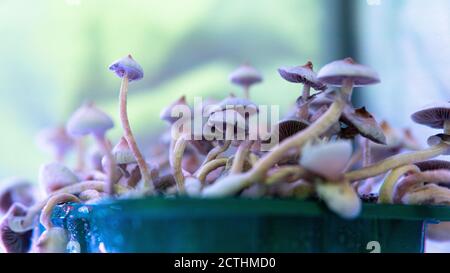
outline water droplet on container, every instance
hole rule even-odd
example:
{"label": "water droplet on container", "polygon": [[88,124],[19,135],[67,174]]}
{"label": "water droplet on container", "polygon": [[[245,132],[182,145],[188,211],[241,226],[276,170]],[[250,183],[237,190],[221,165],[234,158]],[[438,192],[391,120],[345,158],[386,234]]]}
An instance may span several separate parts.
{"label": "water droplet on container", "polygon": [[66,248],[68,253],[79,253],[81,252],[81,248],[79,242],[71,240],[72,241],[68,241],[70,242],[68,243]]}

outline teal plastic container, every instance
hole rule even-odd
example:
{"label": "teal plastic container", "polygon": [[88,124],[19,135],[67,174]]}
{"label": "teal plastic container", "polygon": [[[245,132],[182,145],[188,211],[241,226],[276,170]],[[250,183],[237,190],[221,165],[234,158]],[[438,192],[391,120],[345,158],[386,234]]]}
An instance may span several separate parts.
{"label": "teal plastic container", "polygon": [[424,235],[427,222],[450,221],[450,208],[444,207],[364,204],[361,215],[355,220],[345,220],[332,213],[321,202],[311,201],[263,199],[256,200],[231,198],[217,199],[166,198],[153,197],[142,199],[107,201],[101,204],[91,205],[69,204],[58,207],[53,213],[53,222],[68,229],[72,240],[78,243],[81,252],[161,252],[165,253],[182,252],[202,252],[283,253],[287,252],[326,253],[335,252],[358,253],[378,252],[395,253],[421,253],[424,248]]}

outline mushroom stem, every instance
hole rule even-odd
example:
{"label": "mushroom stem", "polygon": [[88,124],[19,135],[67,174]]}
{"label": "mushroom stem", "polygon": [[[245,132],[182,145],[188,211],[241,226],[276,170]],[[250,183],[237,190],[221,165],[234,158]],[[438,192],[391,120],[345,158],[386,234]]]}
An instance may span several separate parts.
{"label": "mushroom stem", "polygon": [[64,203],[71,202],[80,203],[81,201],[79,198],[74,195],[65,193],[62,193],[54,195],[50,198],[49,198],[46,204],[42,210],[40,217],[40,222],[47,230],[53,227],[53,223],[51,221],[52,213],[55,206],[59,204]]}
{"label": "mushroom stem", "polygon": [[354,85],[354,83],[353,79],[349,78],[343,80],[341,90],[342,94],[343,94],[347,101],[351,101],[352,94]]}
{"label": "mushroom stem", "polygon": [[302,100],[303,104],[300,108],[299,110],[298,117],[302,120],[303,120],[307,121],[309,116],[309,107],[307,103],[307,101],[310,96],[310,85],[306,84],[303,85],[302,96]]}
{"label": "mushroom stem", "polygon": [[420,169],[415,165],[405,165],[407,166],[402,166],[394,169],[390,171],[390,172],[385,179],[379,191],[379,198],[378,202],[381,203],[393,203],[393,198],[394,192],[397,182],[401,176],[402,176],[408,173],[415,173],[420,172]]}
{"label": "mushroom stem", "polygon": [[251,141],[243,141],[239,146],[234,158],[233,163],[230,170],[230,173],[233,174],[241,173],[243,169],[245,161],[247,157],[250,147],[251,146],[253,142]]}
{"label": "mushroom stem", "polygon": [[172,159],[173,157],[172,167],[177,187],[178,191],[181,195],[185,193],[185,189],[184,184],[185,178],[183,172],[182,165],[182,161],[184,153],[187,143],[187,141],[184,135],[183,135],[179,137],[174,146],[173,154]]}
{"label": "mushroom stem", "polygon": [[[371,161],[371,159],[370,140],[366,138],[363,139],[362,150],[362,157],[363,161],[362,163],[362,167],[366,167],[370,165]],[[357,192],[361,194],[369,194],[371,190],[371,185],[369,184],[373,183],[372,177],[367,179],[363,180],[357,182],[356,185]]]}
{"label": "mushroom stem", "polygon": [[440,155],[449,149],[450,145],[445,143],[440,143],[440,144],[430,147],[421,151],[402,154],[392,156],[376,163],[361,169],[349,172],[345,174],[345,177],[351,181],[361,180],[364,179],[382,174],[392,169],[405,165],[412,164],[417,162],[426,160]]}
{"label": "mushroom stem", "polygon": [[249,91],[250,87],[249,85],[245,85],[243,88],[244,94],[244,98],[249,99],[250,99],[250,96]]}
{"label": "mushroom stem", "polygon": [[444,123],[444,134],[449,135],[450,135],[450,120],[446,120]]}
{"label": "mushroom stem", "polygon": [[203,166],[215,159],[221,154],[225,152],[230,146],[232,142],[231,140],[225,140],[223,144],[224,145],[219,145],[215,147],[210,151],[208,153],[204,161],[201,166]]}
{"label": "mushroom stem", "polygon": [[143,189],[151,194],[154,190],[154,185],[152,180],[146,163],[138,147],[132,132],[129,122],[127,111],[127,100],[128,84],[129,80],[126,74],[122,79],[121,83],[120,94],[120,117],[122,125],[124,132],[124,136],[128,143],[137,161],[141,174],[143,181]]}
{"label": "mushroom stem", "polygon": [[84,169],[85,155],[85,148],[84,141],[82,137],[80,137],[76,139],[76,153],[77,151],[76,160],[76,168],[74,168],[78,171],[82,171]]}
{"label": "mushroom stem", "polygon": [[110,146],[109,146],[104,135],[95,135],[94,137],[99,147],[102,152],[106,157],[107,170],[105,170],[105,171],[107,175],[107,179],[106,181],[108,186],[106,190],[107,194],[111,196],[115,194],[114,189],[114,184],[116,183],[115,174],[114,176],[115,172],[116,164],[113,155],[112,155]]}
{"label": "mushroom stem", "polygon": [[306,173],[305,169],[299,166],[283,166],[285,167],[281,167],[275,171],[269,176],[266,178],[265,182],[267,185],[271,185],[283,181],[289,177],[292,177],[293,180],[298,180],[302,178]]}
{"label": "mushroom stem", "polygon": [[228,160],[227,158],[218,158],[220,159],[215,159],[207,163],[200,168],[199,169],[196,173],[196,177],[203,183],[204,183],[208,174],[212,171],[220,167],[225,166]]}
{"label": "mushroom stem", "polygon": [[401,201],[404,195],[412,189],[418,186],[423,186],[424,183],[440,184],[444,184],[449,185],[450,183],[450,171],[444,169],[439,170],[435,170],[422,172],[417,172],[410,175],[401,180],[394,189],[393,200],[394,203]]}

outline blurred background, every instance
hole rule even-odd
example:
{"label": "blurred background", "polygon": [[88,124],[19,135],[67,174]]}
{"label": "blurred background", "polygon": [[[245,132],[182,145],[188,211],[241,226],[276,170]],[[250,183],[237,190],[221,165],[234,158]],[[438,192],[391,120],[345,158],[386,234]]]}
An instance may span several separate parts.
{"label": "blurred background", "polygon": [[[129,105],[130,122],[142,147],[166,125],[158,117],[162,108],[183,94],[192,102],[194,96],[224,97],[230,92],[240,93],[239,89],[229,84],[228,75],[233,69],[245,62],[249,62],[264,74],[264,83],[253,88],[252,96],[258,104],[278,104],[286,112],[300,94],[299,88],[282,80],[276,71],[278,67],[304,64],[308,60],[313,61],[316,69],[333,60],[351,56],[361,63],[372,66],[380,73],[382,84],[355,92],[355,105],[366,105],[379,121],[386,119],[397,127],[411,127],[423,142],[434,130],[412,124],[409,115],[428,102],[449,99],[450,81],[448,74],[450,63],[450,2],[446,0],[245,0],[164,0],[48,0],[44,1],[2,0],[0,4],[0,58],[3,64],[0,68],[0,126],[1,130],[0,153],[0,178],[17,174],[36,181],[39,165],[51,158],[36,146],[35,135],[41,128],[64,123],[68,117],[83,101],[92,100],[114,117],[118,125],[117,102],[120,80],[106,68],[112,61],[129,53],[143,66],[145,73],[144,80],[130,84]],[[119,125],[108,135],[115,142],[120,135]]]}

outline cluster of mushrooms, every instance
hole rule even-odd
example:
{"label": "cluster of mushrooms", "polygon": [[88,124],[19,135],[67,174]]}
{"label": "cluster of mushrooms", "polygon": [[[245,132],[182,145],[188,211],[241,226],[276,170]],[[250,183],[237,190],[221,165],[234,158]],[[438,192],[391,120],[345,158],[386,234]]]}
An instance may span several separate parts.
{"label": "cluster of mushrooms", "polygon": [[[280,68],[278,72],[284,80],[302,86],[302,91],[292,110],[279,123],[270,125],[268,134],[258,134],[256,139],[247,137],[252,133],[246,123],[259,115],[258,106],[250,100],[250,87],[262,81],[262,77],[256,69],[247,64],[240,67],[230,75],[230,81],[243,89],[243,97],[232,95],[219,102],[209,98],[202,103],[203,124],[215,138],[208,138],[204,135],[194,136],[179,132],[173,135],[177,123],[190,124],[184,116],[174,116],[174,109],[181,106],[190,107],[183,96],[161,111],[161,118],[170,125],[158,141],[153,141],[151,149],[143,153],[136,143],[127,115],[127,95],[129,83],[143,78],[143,69],[130,55],[115,61],[109,68],[121,79],[119,111],[123,135],[114,146],[107,137],[107,133],[114,125],[111,117],[91,103],[86,103],[76,110],[64,126],[42,130],[38,137],[39,145],[52,152],[55,161],[41,166],[38,186],[22,178],[10,178],[1,184],[0,198],[1,228],[1,244],[6,252],[65,252],[71,239],[66,230],[53,224],[51,217],[54,206],[65,203],[94,204],[106,199],[141,198],[147,196],[187,196],[203,198],[238,196],[245,198],[289,198],[322,200],[338,216],[350,219],[359,216],[363,202],[406,204],[450,205],[450,162],[430,159],[450,153],[450,103],[433,104],[413,114],[412,119],[417,123],[441,130],[440,134],[429,137],[429,148],[422,149],[409,130],[392,128],[386,121],[379,123],[365,108],[355,109],[350,101],[354,88],[380,83],[375,71],[348,58],[327,64],[315,74],[311,61],[302,66]],[[428,237],[438,240],[450,240],[450,227],[443,223],[429,228]],[[67,154],[76,150],[76,165],[71,167],[65,165]],[[261,150],[262,145],[269,142],[275,136],[279,142],[268,150]],[[237,139],[229,132],[243,131],[245,138]],[[95,141],[91,148],[87,147],[87,138]],[[232,115],[231,121],[223,117]]]}

